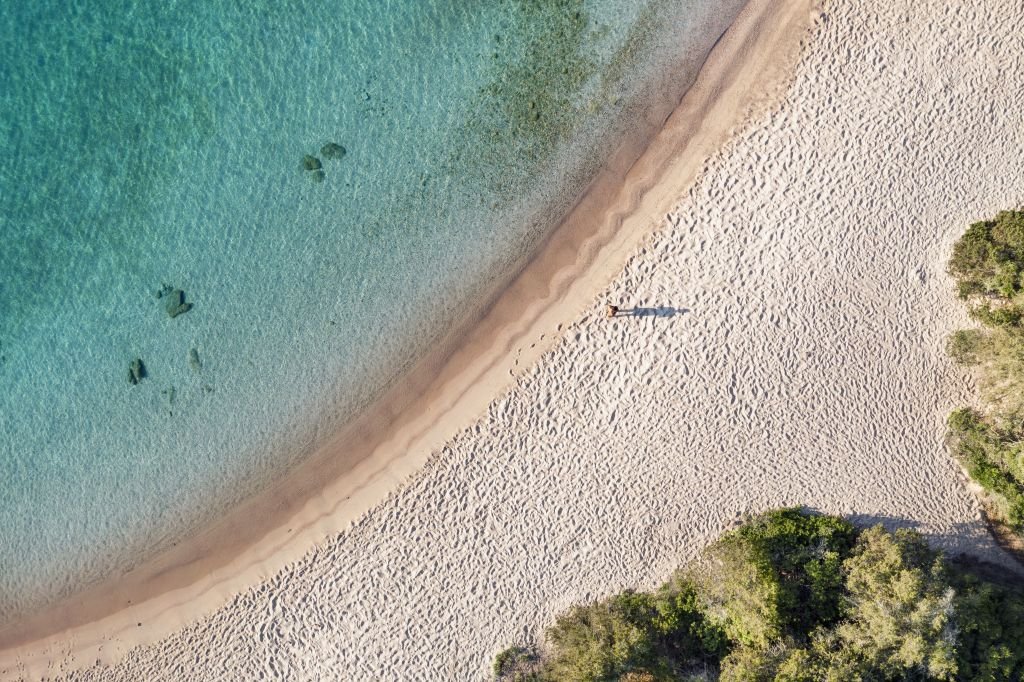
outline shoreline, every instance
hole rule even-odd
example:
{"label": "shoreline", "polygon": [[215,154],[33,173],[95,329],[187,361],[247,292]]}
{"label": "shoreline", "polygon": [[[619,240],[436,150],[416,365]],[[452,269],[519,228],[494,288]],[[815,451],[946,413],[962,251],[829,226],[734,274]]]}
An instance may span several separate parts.
{"label": "shoreline", "polygon": [[0,628],[0,674],[30,676],[119,659],[131,646],[156,640],[184,624],[210,613],[240,591],[306,554],[315,543],[347,526],[399,486],[456,432],[467,427],[512,382],[517,370],[531,365],[558,337],[563,324],[593,304],[594,292],[611,279],[680,195],[700,176],[705,161],[754,114],[764,110],[783,87],[814,15],[815,0],[790,0],[774,7],[766,0],[752,0],[711,50],[694,83],[637,159],[637,148],[623,145],[565,220],[500,295],[484,317],[459,326],[359,418],[319,448],[315,454],[267,490],[236,508],[219,522],[124,575],[34,615]]}

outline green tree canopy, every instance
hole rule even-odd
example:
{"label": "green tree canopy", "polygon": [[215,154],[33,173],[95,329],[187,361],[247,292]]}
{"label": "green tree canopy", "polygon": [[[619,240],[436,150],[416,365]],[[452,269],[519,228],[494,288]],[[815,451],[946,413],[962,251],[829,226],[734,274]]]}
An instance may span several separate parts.
{"label": "green tree canopy", "polygon": [[1024,678],[1024,593],[1016,586],[991,581],[945,559],[912,530],[885,531],[881,526],[859,531],[843,519],[784,508],[758,517],[714,543],[695,566],[682,569],[664,586],[651,594],[629,590],[605,600],[572,608],[547,630],[547,647],[538,655],[523,647],[500,653],[494,668],[499,679],[522,681],[618,681],[647,682],[720,679],[724,682],[895,682],[903,680],[1018,680]]}

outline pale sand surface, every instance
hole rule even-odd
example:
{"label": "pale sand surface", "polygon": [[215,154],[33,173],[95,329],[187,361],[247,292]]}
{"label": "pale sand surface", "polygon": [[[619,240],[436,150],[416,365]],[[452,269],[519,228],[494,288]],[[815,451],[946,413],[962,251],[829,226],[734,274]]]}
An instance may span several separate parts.
{"label": "pale sand surface", "polygon": [[[434,453],[423,469],[355,524],[208,616],[151,645],[129,649],[121,663],[65,676],[80,680],[483,679],[494,653],[507,644],[526,641],[568,605],[628,586],[653,587],[744,513],[792,503],[923,530],[941,547],[1005,562],[982,526],[976,504],[941,444],[947,411],[970,398],[970,386],[942,355],[945,333],[964,321],[943,268],[950,246],[969,221],[1020,203],[1024,185],[1024,63],[1023,8],[1013,0],[852,3],[829,2],[782,107],[754,122],[709,163],[706,172],[583,315],[533,326],[538,336],[521,340],[523,358],[557,339],[488,409],[483,417]],[[605,300],[673,314],[601,319]],[[52,647],[51,671],[61,670],[61,643]]]}

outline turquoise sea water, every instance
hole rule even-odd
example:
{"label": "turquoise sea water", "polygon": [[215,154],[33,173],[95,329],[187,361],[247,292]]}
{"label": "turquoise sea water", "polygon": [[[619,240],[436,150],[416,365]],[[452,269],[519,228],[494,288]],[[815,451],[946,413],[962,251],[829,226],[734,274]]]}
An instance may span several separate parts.
{"label": "turquoise sea water", "polygon": [[[397,376],[432,341],[506,281],[572,202],[651,94],[681,92],[704,55],[744,3],[688,0],[303,0],[238,2],[226,0],[37,0],[0,3],[0,483],[0,619],[54,600],[160,549],[292,466]],[[163,285],[182,289],[193,309],[172,319]],[[140,357],[147,375],[135,386],[128,381],[129,364]],[[303,169],[304,155],[318,156],[323,174]],[[342,159],[320,152],[329,141],[345,148]]]}

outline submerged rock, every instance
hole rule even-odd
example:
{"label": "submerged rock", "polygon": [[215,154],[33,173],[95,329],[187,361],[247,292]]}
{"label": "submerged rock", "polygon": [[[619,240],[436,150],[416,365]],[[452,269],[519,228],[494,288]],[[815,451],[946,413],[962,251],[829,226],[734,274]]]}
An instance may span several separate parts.
{"label": "submerged rock", "polygon": [[161,287],[157,290],[156,295],[158,299],[166,296],[171,293],[174,289],[171,285],[165,283],[161,283]]}
{"label": "submerged rock", "polygon": [[187,312],[192,308],[192,303],[185,303],[185,293],[179,289],[174,289],[168,296],[168,300],[166,306],[167,313],[172,319]]}
{"label": "submerged rock", "polygon": [[147,376],[146,368],[140,358],[135,358],[130,362],[129,369],[128,380],[130,384],[137,385],[141,380]]}
{"label": "submerged rock", "polygon": [[311,173],[310,176],[313,182],[318,183],[322,183],[325,179],[326,175],[323,170],[316,170]]}
{"label": "submerged rock", "polygon": [[160,392],[167,398],[168,415],[172,417],[174,416],[173,408],[175,402],[176,392],[175,388],[172,386]]}
{"label": "submerged rock", "polygon": [[307,154],[302,158],[302,164],[305,171],[316,171],[322,169],[322,164],[318,158]]}
{"label": "submerged rock", "polygon": [[328,142],[320,150],[323,157],[327,159],[341,159],[346,155],[347,151],[343,146],[333,142]]}
{"label": "submerged rock", "polygon": [[189,365],[193,370],[197,372],[201,370],[202,366],[198,353],[197,349],[193,348],[188,351],[188,361]]}

